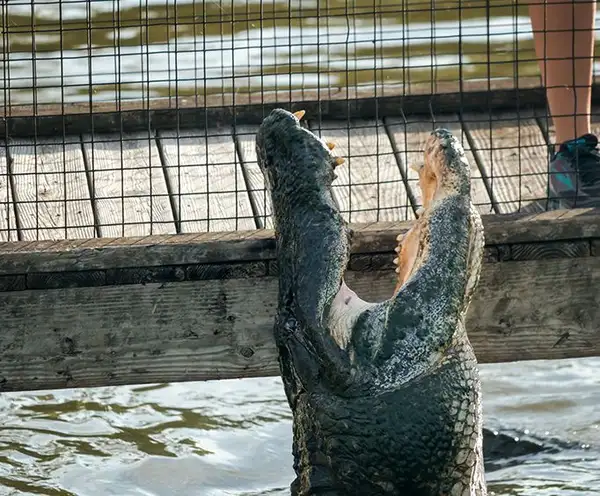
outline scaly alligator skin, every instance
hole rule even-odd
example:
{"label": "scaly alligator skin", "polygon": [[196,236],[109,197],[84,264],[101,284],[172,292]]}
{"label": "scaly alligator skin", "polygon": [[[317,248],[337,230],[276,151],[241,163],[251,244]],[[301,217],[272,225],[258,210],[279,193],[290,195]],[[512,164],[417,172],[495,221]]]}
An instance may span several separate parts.
{"label": "scaly alligator skin", "polygon": [[293,451],[296,476],[290,487],[293,495],[327,495],[486,496],[482,451],[482,425],[480,384],[475,357],[463,325],[470,299],[478,281],[483,249],[483,230],[479,216],[471,204],[469,168],[460,145],[448,131],[436,130],[426,144],[425,171],[435,175],[434,191],[427,207],[418,220],[416,242],[404,282],[388,301],[367,304],[346,286],[343,278],[349,258],[350,233],[334,202],[331,187],[339,159],[333,158],[330,145],[299,125],[302,114],[276,109],[261,123],[256,139],[257,158],[271,194],[279,271],[279,295],[274,330],[284,388],[293,414]]}

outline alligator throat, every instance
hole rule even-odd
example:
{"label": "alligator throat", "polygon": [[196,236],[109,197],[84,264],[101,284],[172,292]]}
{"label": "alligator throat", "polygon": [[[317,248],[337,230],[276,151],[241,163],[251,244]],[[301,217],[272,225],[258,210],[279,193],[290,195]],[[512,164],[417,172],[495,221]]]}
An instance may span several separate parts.
{"label": "alligator throat", "polygon": [[365,303],[343,281],[349,258],[351,234],[332,197],[333,170],[344,161],[331,155],[335,145],[323,141],[298,123],[304,114],[275,109],[263,122],[255,139],[258,161],[270,193],[274,218],[279,276],[279,293],[274,330],[284,388],[293,416],[293,452],[296,477],[291,486],[292,495],[340,495],[486,496],[483,464],[481,398],[477,363],[465,329],[465,315],[479,279],[484,241],[481,219],[471,203],[469,167],[460,143],[445,129],[432,132],[424,147],[425,163],[419,170],[424,207],[416,222],[397,247],[398,283],[393,295],[385,302]]}

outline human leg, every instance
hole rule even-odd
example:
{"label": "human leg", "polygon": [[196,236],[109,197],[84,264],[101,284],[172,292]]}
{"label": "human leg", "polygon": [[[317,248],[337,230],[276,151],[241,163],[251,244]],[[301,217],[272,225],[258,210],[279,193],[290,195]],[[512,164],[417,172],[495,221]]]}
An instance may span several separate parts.
{"label": "human leg", "polygon": [[549,195],[551,208],[570,208],[578,206],[600,206],[600,154],[597,149],[598,139],[591,133],[591,92],[593,61],[596,2],[589,0],[529,0],[529,9],[534,35],[535,49],[556,134],[557,149],[550,160]]}
{"label": "human leg", "polygon": [[594,43],[594,23],[597,2],[588,0],[530,0],[529,9],[534,35],[535,49],[543,83],[546,88],[549,107],[555,129],[557,143],[562,143],[590,132],[592,70]]}

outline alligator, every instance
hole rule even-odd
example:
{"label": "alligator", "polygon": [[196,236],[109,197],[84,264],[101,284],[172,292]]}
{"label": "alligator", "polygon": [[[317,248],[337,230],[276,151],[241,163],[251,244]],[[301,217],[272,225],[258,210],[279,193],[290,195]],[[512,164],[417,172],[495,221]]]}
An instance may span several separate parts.
{"label": "alligator", "polygon": [[447,130],[434,130],[425,144],[423,172],[428,199],[407,239],[405,252],[400,254],[399,269],[403,281],[387,301],[372,303],[364,301],[346,285],[344,275],[349,259],[352,234],[340,213],[331,191],[336,169],[344,160],[333,156],[334,146],[300,125],[304,113],[275,109],[262,121],[256,136],[257,159],[271,197],[278,267],[278,299],[273,331],[284,389],[293,417],[293,465],[296,476],[290,487],[292,496],[337,495],[486,496],[483,461],[481,391],[476,358],[466,333],[464,318],[479,279],[484,243],[482,222],[471,201],[469,165],[459,141]]}

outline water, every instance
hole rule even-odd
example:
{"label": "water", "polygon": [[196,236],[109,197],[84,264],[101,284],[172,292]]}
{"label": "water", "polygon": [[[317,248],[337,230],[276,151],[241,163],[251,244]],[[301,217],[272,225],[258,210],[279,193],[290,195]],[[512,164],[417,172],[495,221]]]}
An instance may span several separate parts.
{"label": "water", "polygon": [[[345,1],[280,1],[258,2],[179,2],[149,1],[62,1],[36,1],[33,13],[30,1],[2,2],[3,28],[0,40],[4,55],[2,101],[9,104],[104,101],[175,96],[213,95],[294,88],[372,86],[375,81],[409,90],[412,83],[495,77],[537,75],[527,11],[497,0],[463,2],[460,15],[455,0],[437,1],[433,15],[429,3],[380,1],[375,4],[382,16],[372,16],[373,2],[356,1],[350,14],[344,13]],[[247,495],[284,495],[293,476],[291,453],[291,415],[278,377],[245,380],[0,395],[0,495],[98,496]],[[500,466],[487,474],[490,490],[497,495],[574,496],[600,494],[600,359],[489,365],[482,367],[486,426],[499,429],[528,429],[538,434],[572,440],[589,447],[533,456]],[[148,18],[154,25],[149,29],[143,26]],[[37,25],[32,35],[32,17]]]}
{"label": "water", "polygon": [[421,83],[538,75],[527,8],[509,0],[436,0],[434,10],[431,3],[419,0],[361,0],[349,3],[338,0],[272,0],[261,3],[257,0],[201,1],[129,0],[116,1],[46,0],[12,0],[2,4],[4,30],[0,40],[5,60],[3,75],[7,81],[0,97],[10,104],[107,101],[174,96],[191,97],[229,93],[243,94],[292,89],[333,89],[353,86],[370,88],[375,83],[385,83],[380,93],[395,87],[410,93],[412,85]]}
{"label": "water", "polygon": [[[4,394],[0,396],[3,428],[0,432],[0,494],[13,495],[31,494],[92,496],[253,495],[289,495],[288,486],[293,476],[291,450],[291,416],[279,377],[197,383]],[[575,441],[581,446],[551,454],[541,454],[524,457],[514,464],[500,464],[499,469],[487,473],[491,495],[581,496],[600,493],[600,359],[577,360],[528,362],[482,366],[485,423],[490,429],[527,429],[544,437]]]}

